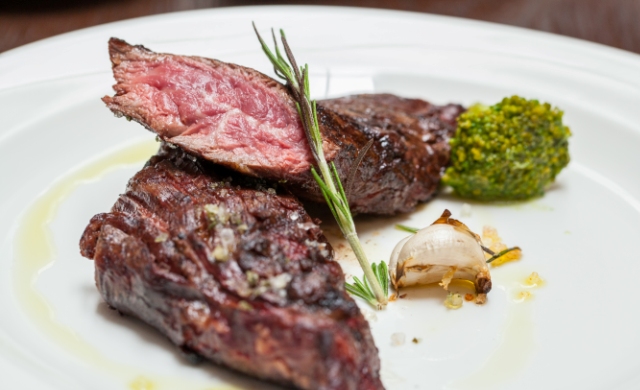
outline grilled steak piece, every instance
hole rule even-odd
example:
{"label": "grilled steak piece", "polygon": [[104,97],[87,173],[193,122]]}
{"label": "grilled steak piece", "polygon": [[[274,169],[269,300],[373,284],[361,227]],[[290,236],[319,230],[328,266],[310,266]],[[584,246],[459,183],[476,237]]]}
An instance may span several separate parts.
{"label": "grilled steak piece", "polygon": [[[381,214],[391,214],[411,211],[418,202],[426,201],[434,195],[445,168],[449,164],[450,149],[448,141],[454,133],[457,125],[457,117],[465,110],[459,105],[436,106],[419,99],[407,99],[388,94],[360,95],[321,101],[318,108],[319,121],[327,139],[340,147],[339,151],[333,161],[336,165],[344,183],[344,176],[349,170],[357,153],[370,139],[375,140],[358,169],[349,200],[357,212]],[[305,189],[310,192],[315,188],[306,184]]]}
{"label": "grilled steak piece", "polygon": [[[102,99],[116,115],[125,116],[139,122],[165,140],[206,159],[255,176],[286,183],[299,196],[320,202],[324,201],[310,173],[313,160],[293,99],[284,85],[255,70],[206,58],[154,53],[141,46],[132,46],[121,40],[112,38],[108,44],[113,67],[116,95]],[[373,138],[374,143],[366,155],[355,178],[349,199],[353,212],[386,214],[410,211],[418,202],[427,200],[433,195],[449,157],[448,139],[453,134],[457,117],[464,109],[458,105],[436,106],[422,100],[401,98],[390,95],[364,95],[318,102],[318,112],[326,159],[335,163],[344,183],[359,151]]]}
{"label": "grilled steak piece", "polygon": [[236,177],[224,179],[228,174],[225,169],[187,154],[180,149],[165,146],[130,180],[125,194],[121,195],[109,213],[99,214],[92,218],[80,241],[81,254],[95,261],[97,287],[107,303],[118,311],[141,319],[159,330],[177,345],[224,365],[256,377],[305,389],[382,389],[377,352],[369,327],[352,298],[344,291],[344,276],[321,230],[293,196],[278,194],[272,189],[262,187],[259,179]]}

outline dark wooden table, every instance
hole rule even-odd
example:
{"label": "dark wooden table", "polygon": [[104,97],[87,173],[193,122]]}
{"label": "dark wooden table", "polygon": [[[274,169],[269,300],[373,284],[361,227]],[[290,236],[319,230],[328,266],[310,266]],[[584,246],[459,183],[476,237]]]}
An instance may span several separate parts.
{"label": "dark wooden table", "polygon": [[194,9],[233,6],[275,4],[315,4],[371,7],[423,12],[483,20],[541,30],[596,42],[634,52],[640,53],[640,0],[351,0],[289,1],[211,0],[2,0],[0,4],[0,52],[34,41],[69,31],[114,21],[148,15]]}

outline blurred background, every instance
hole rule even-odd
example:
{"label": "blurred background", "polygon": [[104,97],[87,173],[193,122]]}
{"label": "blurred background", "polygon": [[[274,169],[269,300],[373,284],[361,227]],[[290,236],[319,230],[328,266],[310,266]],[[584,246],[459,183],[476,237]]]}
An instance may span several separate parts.
{"label": "blurred background", "polygon": [[0,52],[51,36],[82,28],[114,21],[156,14],[197,9],[220,7],[275,4],[341,5],[423,12],[481,20],[535,29],[587,40],[630,51],[640,54],[640,0],[350,0],[286,1],[216,0],[0,0]]}

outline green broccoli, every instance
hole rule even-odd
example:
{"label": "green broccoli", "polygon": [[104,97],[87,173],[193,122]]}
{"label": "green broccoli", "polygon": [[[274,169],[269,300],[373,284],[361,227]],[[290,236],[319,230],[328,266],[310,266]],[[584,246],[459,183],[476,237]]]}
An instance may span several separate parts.
{"label": "green broccoli", "polygon": [[443,183],[452,187],[459,196],[480,200],[509,200],[524,199],[542,195],[546,186],[555,180],[555,176],[569,163],[568,139],[571,134],[570,129],[562,123],[563,112],[545,103],[516,96],[505,98],[499,103],[490,107],[479,105],[473,106],[458,118],[458,127],[454,136],[450,141],[451,149],[451,162],[443,177]]}

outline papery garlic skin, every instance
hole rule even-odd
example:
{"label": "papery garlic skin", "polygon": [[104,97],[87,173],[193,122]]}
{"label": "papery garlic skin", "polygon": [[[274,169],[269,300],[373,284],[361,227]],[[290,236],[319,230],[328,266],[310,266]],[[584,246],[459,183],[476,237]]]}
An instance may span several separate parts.
{"label": "papery garlic skin", "polygon": [[415,234],[400,241],[393,250],[389,264],[390,279],[395,288],[439,282],[446,290],[451,279],[459,279],[468,280],[474,283],[477,295],[476,303],[485,303],[486,295],[491,290],[491,280],[489,270],[479,237],[468,229],[464,224],[450,217],[451,213],[446,209],[440,218],[430,226],[420,230]]}
{"label": "papery garlic skin", "polygon": [[391,281],[393,286],[397,289],[398,287],[396,284],[396,277],[398,261],[401,252],[406,242],[414,236],[412,235],[408,236],[399,242],[394,248],[392,252],[388,266]]}

